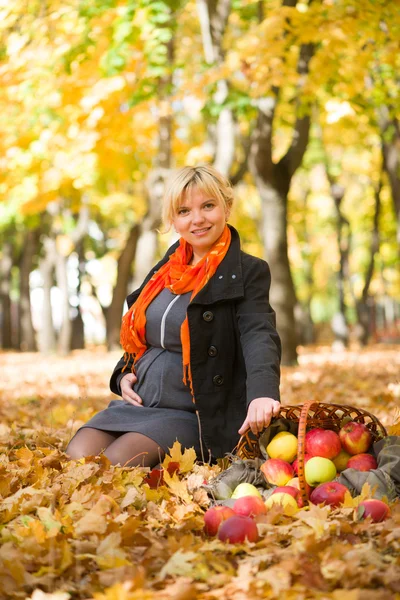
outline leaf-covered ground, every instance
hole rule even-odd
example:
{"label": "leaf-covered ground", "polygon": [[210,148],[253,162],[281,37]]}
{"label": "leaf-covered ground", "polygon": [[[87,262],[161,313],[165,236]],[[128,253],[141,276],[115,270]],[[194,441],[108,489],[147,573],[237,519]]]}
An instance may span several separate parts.
{"label": "leaf-covered ground", "polygon": [[[60,600],[88,599],[105,600],[218,600],[246,600],[262,598],[360,600],[387,600],[400,597],[400,506],[396,503],[391,506],[391,518],[380,525],[356,520],[356,510],[351,506],[334,511],[317,507],[301,511],[292,519],[272,510],[259,525],[261,539],[257,544],[229,545],[204,537],[202,516],[209,500],[200,485],[218,472],[220,468],[195,465],[190,452],[182,456],[176,448],[172,460],[180,463],[180,472],[164,476],[164,485],[152,490],[145,481],[146,469],[110,467],[105,458],[68,462],[63,450],[76,429],[109,401],[108,378],[119,356],[96,349],[76,353],[67,358],[11,353],[0,354],[0,584],[0,597],[5,599]],[[298,368],[283,368],[282,398],[283,404],[300,404],[311,398],[321,401],[352,404],[366,409],[378,416],[386,427],[397,421],[400,404],[400,353],[398,347],[375,346],[365,350],[334,354],[324,347],[303,350]]]}

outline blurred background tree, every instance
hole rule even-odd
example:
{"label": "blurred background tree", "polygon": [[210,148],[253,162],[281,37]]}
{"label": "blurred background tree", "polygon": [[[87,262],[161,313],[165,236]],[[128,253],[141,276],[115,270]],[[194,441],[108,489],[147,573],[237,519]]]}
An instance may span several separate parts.
{"label": "blurred background tree", "polygon": [[236,206],[231,222],[241,231],[244,249],[268,260],[272,273],[271,302],[276,311],[285,364],[296,362],[298,345],[323,339],[328,329],[341,347],[353,339],[364,345],[370,337],[399,340],[400,298],[400,192],[399,61],[400,19],[397,5],[380,0],[190,0],[49,0],[17,0],[0,8],[0,272],[1,348],[65,353],[88,344],[107,342],[109,349],[117,347],[125,295],[136,286],[174,238],[170,233],[159,234],[161,201],[166,179],[174,167],[209,162],[230,177],[235,188]]}

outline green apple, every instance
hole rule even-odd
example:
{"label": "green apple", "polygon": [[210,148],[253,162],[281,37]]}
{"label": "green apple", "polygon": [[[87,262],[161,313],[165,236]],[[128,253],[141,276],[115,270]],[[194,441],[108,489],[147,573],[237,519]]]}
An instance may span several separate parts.
{"label": "green apple", "polygon": [[240,483],[234,490],[231,497],[233,499],[237,499],[246,496],[256,496],[262,498],[261,494],[260,493],[257,488],[253,485],[248,483]]}
{"label": "green apple", "polygon": [[314,456],[308,460],[305,466],[305,477],[306,481],[310,486],[314,487],[322,483],[331,481],[335,478],[337,473],[335,465],[332,460],[322,457]]}

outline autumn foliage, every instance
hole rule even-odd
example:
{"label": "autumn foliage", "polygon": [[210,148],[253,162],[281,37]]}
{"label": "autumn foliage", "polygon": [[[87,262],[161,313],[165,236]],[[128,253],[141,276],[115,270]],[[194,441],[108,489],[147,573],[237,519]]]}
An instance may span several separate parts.
{"label": "autumn foliage", "polygon": [[[204,534],[204,513],[211,504],[201,485],[220,472],[220,467],[194,464],[194,450],[182,451],[177,443],[163,462],[162,479],[149,478],[149,469],[112,467],[103,456],[68,462],[63,450],[76,428],[108,401],[107,379],[117,356],[98,351],[76,352],[69,358],[7,353],[0,355],[1,372],[0,485],[1,503],[0,588],[4,599],[31,598],[35,600],[153,600],[192,600],[279,598],[388,599],[399,593],[398,534],[400,523],[400,507],[393,503],[389,519],[377,524],[361,519],[365,512],[358,506],[372,491],[364,488],[361,497],[352,499],[348,494],[342,508],[334,510],[314,505],[300,510],[293,516],[285,516],[279,504],[257,518],[259,542],[230,545]],[[335,355],[321,347],[300,355],[301,366],[283,369],[282,397],[287,404],[301,403],[310,398],[358,405],[375,413],[387,427],[395,422],[399,400],[399,355],[389,347]]]}

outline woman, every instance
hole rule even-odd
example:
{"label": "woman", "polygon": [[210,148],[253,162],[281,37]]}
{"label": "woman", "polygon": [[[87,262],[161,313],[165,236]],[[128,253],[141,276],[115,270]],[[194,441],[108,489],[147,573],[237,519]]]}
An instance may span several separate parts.
{"label": "woman", "polygon": [[241,434],[249,428],[255,433],[262,430],[279,411],[280,341],[275,328],[275,315],[269,304],[270,271],[266,262],[241,251],[237,230],[227,224],[233,201],[232,188],[226,179],[210,166],[180,168],[170,182],[164,198],[163,220],[168,229],[173,225],[180,238],[150,272],[140,288],[127,297],[129,309],[122,321],[121,341],[125,354],[114,370],[110,384],[111,390],[122,397],[123,402],[115,400],[80,429],[69,444],[66,452],[72,459],[103,452],[113,464],[154,466],[161,460],[177,438],[184,447],[194,447],[201,460],[215,460],[234,448]]}

